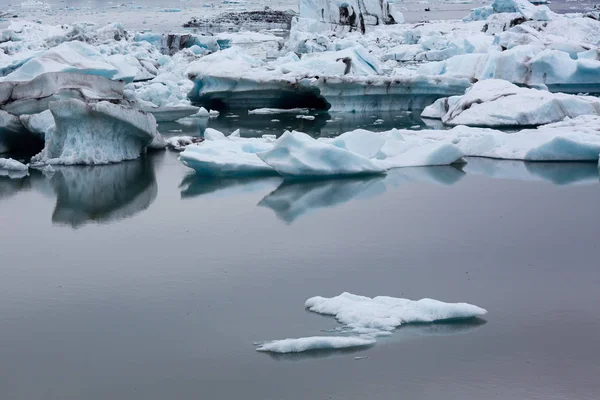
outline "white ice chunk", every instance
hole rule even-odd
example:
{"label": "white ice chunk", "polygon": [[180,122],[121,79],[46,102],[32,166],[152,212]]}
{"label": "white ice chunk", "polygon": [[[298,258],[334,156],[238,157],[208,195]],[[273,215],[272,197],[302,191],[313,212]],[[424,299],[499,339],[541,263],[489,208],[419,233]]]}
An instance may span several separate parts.
{"label": "white ice chunk", "polygon": [[12,171],[26,171],[28,170],[28,166],[22,163],[11,158],[5,159],[7,158],[0,158],[0,168],[1,170]]}
{"label": "white ice chunk", "polygon": [[502,80],[491,79],[477,82],[466,94],[458,99],[452,100],[453,104],[448,107],[448,111],[441,118],[445,124],[452,125],[485,126],[491,127],[502,126],[528,126],[539,125],[562,121],[566,117],[573,118],[582,115],[600,115],[600,99],[589,96],[579,96],[518,87],[512,83]]}
{"label": "white ice chunk", "polygon": [[309,337],[294,339],[288,339],[278,340],[261,344],[257,347],[256,351],[278,353],[296,353],[314,350],[343,349],[371,346],[377,341],[373,338],[324,336],[318,336],[314,337]]}
{"label": "white ice chunk", "polygon": [[272,142],[262,139],[250,139],[228,138],[218,131],[208,128],[204,134],[206,141],[196,146],[188,146],[180,155],[179,160],[185,165],[195,170],[198,175],[219,176],[239,176],[272,175],[276,172],[255,154],[272,148]]}
{"label": "white ice chunk", "polygon": [[377,165],[367,158],[342,148],[320,141],[316,140],[301,132],[285,132],[275,143],[271,150],[257,154],[261,159],[284,177],[304,178],[309,177],[328,177],[377,174],[384,173],[385,169]]}
{"label": "white ice chunk", "polygon": [[437,100],[432,104],[424,109],[421,114],[421,118],[441,119],[448,111],[462,96],[453,96],[441,98]]}
{"label": "white ice chunk", "polygon": [[170,138],[166,139],[166,143],[168,147],[173,149],[176,151],[183,151],[187,146],[200,143],[204,140],[198,137],[188,136],[175,136]]}

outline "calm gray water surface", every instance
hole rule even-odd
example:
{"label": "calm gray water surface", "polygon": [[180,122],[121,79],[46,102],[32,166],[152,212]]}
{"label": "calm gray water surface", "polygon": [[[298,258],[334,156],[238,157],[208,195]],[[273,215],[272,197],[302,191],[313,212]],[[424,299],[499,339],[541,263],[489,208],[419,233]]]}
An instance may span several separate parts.
{"label": "calm gray water surface", "polygon": [[[595,164],[529,164],[475,159],[462,168],[444,167],[395,170],[385,178],[282,184],[279,179],[207,181],[196,178],[168,151],[115,166],[59,169],[50,180],[37,173],[24,180],[0,179],[0,395],[3,400],[188,399],[596,399],[600,396],[599,303],[600,182]],[[382,295],[470,302],[490,310],[484,321],[457,324],[408,326],[361,352],[330,352],[275,357],[255,352],[254,341],[324,334],[322,330],[338,326],[335,320],[306,312],[303,305],[308,296],[335,296],[345,291],[369,296]]]}

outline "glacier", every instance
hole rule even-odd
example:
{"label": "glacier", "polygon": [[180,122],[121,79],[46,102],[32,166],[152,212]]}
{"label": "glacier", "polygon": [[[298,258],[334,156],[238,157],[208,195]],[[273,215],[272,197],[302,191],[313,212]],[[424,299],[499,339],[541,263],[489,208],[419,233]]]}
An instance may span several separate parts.
{"label": "glacier", "polygon": [[487,314],[487,310],[467,303],[445,303],[437,300],[425,298],[417,301],[385,296],[379,296],[372,298],[360,296],[345,292],[338,296],[330,298],[320,297],[309,298],[305,303],[307,310],[324,315],[333,316],[343,326],[335,330],[347,336],[307,337],[306,338],[277,340],[258,344],[257,351],[284,353],[302,352],[320,349],[331,349],[369,346],[375,344],[377,337],[391,335],[394,330],[406,324],[423,323],[431,323],[441,321],[453,321],[481,317]]}

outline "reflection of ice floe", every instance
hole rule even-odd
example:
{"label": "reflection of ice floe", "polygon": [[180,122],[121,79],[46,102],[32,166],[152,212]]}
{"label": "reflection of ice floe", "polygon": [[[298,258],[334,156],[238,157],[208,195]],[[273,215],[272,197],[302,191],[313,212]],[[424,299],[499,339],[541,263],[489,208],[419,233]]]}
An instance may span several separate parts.
{"label": "reflection of ice floe", "polygon": [[406,183],[415,182],[421,182],[446,185],[450,185],[459,181],[465,174],[460,168],[449,166],[441,166],[439,167],[427,167],[405,168],[390,171],[387,176],[383,177],[300,182],[284,182],[274,191],[260,201],[258,205],[272,209],[281,220],[289,224],[293,223],[299,218],[314,211],[325,208],[336,207],[351,201],[375,197],[385,193],[389,187],[398,187]]}
{"label": "reflection of ice floe", "polygon": [[152,204],[156,197],[158,190],[153,167],[150,160],[146,157],[139,160],[114,165],[77,167],[58,167],[51,181],[57,196],[56,206],[52,217],[53,222],[78,227],[90,222],[103,223],[119,220],[133,216],[146,209]]}
{"label": "reflection of ice floe", "polygon": [[596,164],[587,162],[536,163],[507,160],[495,160],[479,158],[469,158],[468,162],[464,169],[466,173],[483,175],[488,177],[513,180],[532,181],[547,181],[557,185],[588,184],[597,184],[600,179],[599,171]]}
{"label": "reflection of ice floe", "polygon": [[354,199],[376,196],[385,192],[386,188],[381,177],[352,179],[287,183],[281,184],[277,189],[261,200],[258,205],[272,209],[280,219],[288,223],[292,223],[301,216],[318,209],[334,207],[348,202]]}
{"label": "reflection of ice floe", "polygon": [[[305,305],[309,311],[323,315],[334,316],[339,323],[343,325],[339,331],[348,335],[344,336],[324,336],[277,340],[258,344],[257,351],[281,353],[295,353],[316,350],[329,349],[350,348],[373,345],[378,337],[391,335],[396,329],[411,324],[426,324],[444,321],[449,322],[464,321],[485,315],[488,310],[466,303],[446,303],[436,300],[427,298],[416,301],[385,296],[379,296],[372,298],[346,293],[331,298],[314,297],[307,300]],[[446,334],[453,333],[452,329],[441,329],[437,327],[431,330],[434,334]]]}
{"label": "reflection of ice floe", "polygon": [[183,180],[180,185],[182,198],[191,198],[199,196],[224,197],[247,194],[262,191],[272,190],[281,182],[281,178],[276,177],[250,178],[240,178],[242,179],[230,178],[225,179],[200,177],[193,174],[188,174]]}

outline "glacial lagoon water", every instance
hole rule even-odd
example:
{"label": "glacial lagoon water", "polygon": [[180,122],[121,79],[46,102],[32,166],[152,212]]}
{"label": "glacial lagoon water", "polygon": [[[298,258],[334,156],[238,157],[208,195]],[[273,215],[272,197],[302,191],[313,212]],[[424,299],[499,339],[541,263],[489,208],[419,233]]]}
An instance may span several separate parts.
{"label": "glacial lagoon water", "polygon": [[[472,159],[465,166],[397,169],[384,177],[284,184],[279,178],[219,181],[200,179],[178,161],[175,152],[159,152],[115,166],[63,168],[48,176],[36,171],[23,180],[0,179],[0,396],[4,400],[189,399],[556,399],[591,400],[600,397],[598,337],[599,333],[600,183],[597,165],[586,163],[533,163]],[[385,295],[415,299],[427,297],[449,302],[465,301],[488,309],[486,318],[461,323],[405,326],[368,349],[273,356],[256,352],[253,342],[316,335],[338,326],[335,320],[304,311],[304,300],[315,295],[334,296],[346,291],[367,296]],[[210,124],[227,132],[240,125],[246,135],[270,133],[255,120],[225,114]],[[340,122],[299,121],[280,119],[282,124],[314,122],[313,134],[334,135]],[[190,133],[204,128],[194,124],[170,128]],[[423,124],[405,114],[405,127]],[[373,125],[369,115],[362,124]]]}

